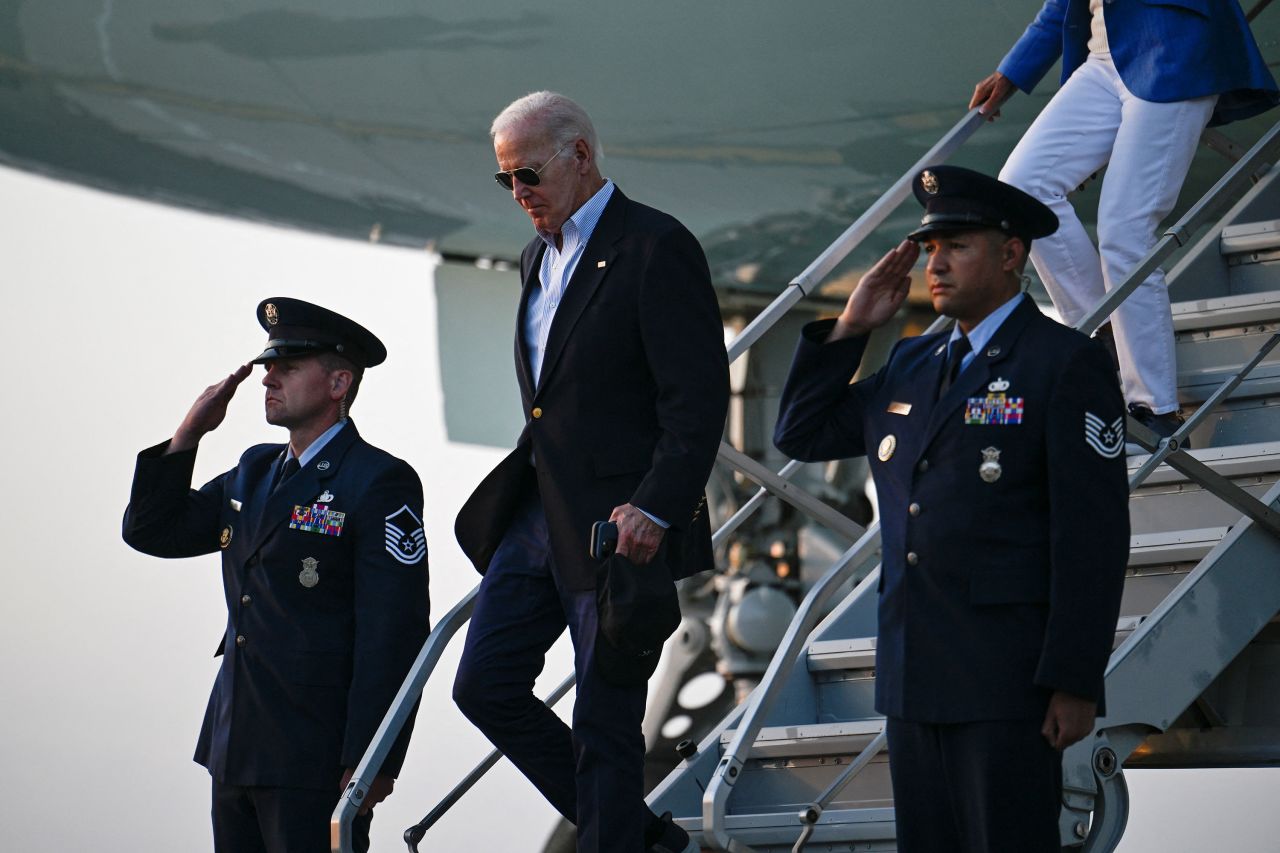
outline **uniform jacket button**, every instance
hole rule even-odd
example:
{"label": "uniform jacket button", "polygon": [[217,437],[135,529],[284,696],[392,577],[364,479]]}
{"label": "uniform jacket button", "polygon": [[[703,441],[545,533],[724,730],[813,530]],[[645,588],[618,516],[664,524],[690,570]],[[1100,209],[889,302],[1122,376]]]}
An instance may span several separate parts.
{"label": "uniform jacket button", "polygon": [[922,473],[926,472],[929,468],[929,463],[927,459],[922,459],[918,465],[918,471]]}
{"label": "uniform jacket button", "polygon": [[247,641],[244,635],[238,635],[235,640],[236,646],[239,647],[244,647]]}
{"label": "uniform jacket button", "polygon": [[245,594],[241,597],[240,601],[243,606],[248,606],[252,600],[250,595]]}
{"label": "uniform jacket button", "polygon": [[534,407],[531,412],[532,417],[535,419],[541,418],[542,414],[542,409],[539,407]]}
{"label": "uniform jacket button", "polygon": [[908,510],[909,514],[914,517],[918,516],[920,514],[921,508],[918,503],[913,502],[909,505]]}
{"label": "uniform jacket button", "polygon": [[906,556],[906,562],[911,566],[916,566],[919,561],[918,555],[914,552],[908,552]]}

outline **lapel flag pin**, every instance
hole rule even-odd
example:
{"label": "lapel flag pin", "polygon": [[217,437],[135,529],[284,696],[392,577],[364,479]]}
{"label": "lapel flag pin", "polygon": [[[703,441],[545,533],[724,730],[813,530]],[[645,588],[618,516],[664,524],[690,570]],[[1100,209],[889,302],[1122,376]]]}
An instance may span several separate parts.
{"label": "lapel flag pin", "polygon": [[602,260],[597,262],[597,267],[598,269],[607,267],[606,266],[606,261]]}

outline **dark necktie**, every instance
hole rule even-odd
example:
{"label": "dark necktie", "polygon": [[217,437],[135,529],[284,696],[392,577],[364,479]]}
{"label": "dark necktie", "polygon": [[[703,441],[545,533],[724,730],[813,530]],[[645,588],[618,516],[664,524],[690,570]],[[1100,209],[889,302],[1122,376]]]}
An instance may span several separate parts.
{"label": "dark necktie", "polygon": [[950,344],[947,361],[938,390],[938,398],[942,397],[953,383],[961,370],[961,366],[966,355],[971,352],[971,345],[966,335],[962,335]]}
{"label": "dark necktie", "polygon": [[296,457],[290,457],[281,465],[277,468],[277,474],[272,487],[272,491],[274,491],[300,469],[300,465]]}

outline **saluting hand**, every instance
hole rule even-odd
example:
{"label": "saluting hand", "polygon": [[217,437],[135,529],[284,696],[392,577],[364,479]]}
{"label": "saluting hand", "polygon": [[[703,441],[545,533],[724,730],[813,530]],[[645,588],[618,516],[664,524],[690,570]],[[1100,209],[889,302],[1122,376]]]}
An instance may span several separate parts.
{"label": "saluting hand", "polygon": [[828,341],[865,334],[889,321],[897,312],[908,295],[911,279],[909,274],[920,253],[918,244],[910,240],[904,240],[876,263],[860,280],[850,296],[845,308],[829,336]]}
{"label": "saluting hand", "polygon": [[969,105],[969,110],[979,106],[980,113],[987,117],[988,122],[993,121],[1000,116],[1000,108],[1012,95],[1017,87],[1002,73],[997,70],[977,84]]}
{"label": "saluting hand", "polygon": [[223,380],[206,388],[192,406],[172,438],[165,453],[171,453],[189,449],[197,445],[202,436],[217,428],[225,418],[228,405],[240,383],[249,376],[252,370],[252,365],[244,364]]}
{"label": "saluting hand", "polygon": [[628,503],[615,508],[608,519],[617,525],[619,533],[616,552],[627,558],[637,565],[646,565],[653,559],[661,543],[665,530],[634,506]]}

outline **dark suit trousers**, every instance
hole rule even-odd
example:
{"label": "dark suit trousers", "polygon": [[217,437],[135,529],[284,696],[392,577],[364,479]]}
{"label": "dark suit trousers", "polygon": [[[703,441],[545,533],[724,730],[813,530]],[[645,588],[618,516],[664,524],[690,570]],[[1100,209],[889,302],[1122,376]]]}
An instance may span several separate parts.
{"label": "dark suit trousers", "polygon": [[[562,815],[578,827],[578,853],[640,853],[645,829],[653,815],[643,803],[644,742],[641,730],[647,691],[645,686],[617,687],[602,680],[595,671],[593,647],[597,628],[595,591],[564,590],[556,579],[542,503],[536,493],[519,509],[483,577],[454,686],[454,699],[462,711],[535,786]],[[568,625],[575,650],[576,692],[572,730],[533,693],[534,682],[544,665],[544,655]]]}
{"label": "dark suit trousers", "polygon": [[[331,850],[330,820],[341,795],[336,786],[332,792],[292,788],[228,785],[213,781],[212,814],[215,853],[327,853]],[[372,812],[353,818],[352,829],[353,850],[364,853],[369,850],[369,833],[372,817]]]}
{"label": "dark suit trousers", "polygon": [[887,721],[888,745],[896,814],[898,850],[902,853],[1060,853],[1058,822],[1061,805],[1061,754],[1050,746],[1040,733],[1041,720],[982,721],[952,724],[913,723],[890,717]]}

